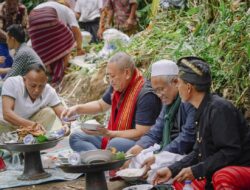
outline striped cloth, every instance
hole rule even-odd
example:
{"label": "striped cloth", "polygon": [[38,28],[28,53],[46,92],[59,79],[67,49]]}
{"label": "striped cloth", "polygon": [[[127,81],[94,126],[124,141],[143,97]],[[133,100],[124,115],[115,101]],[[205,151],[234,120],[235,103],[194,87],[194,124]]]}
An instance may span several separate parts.
{"label": "striped cloth", "polygon": [[[109,122],[108,129],[114,131],[118,131],[131,129],[132,120],[134,115],[136,104],[137,98],[144,84],[144,79],[141,73],[136,69],[130,83],[127,88],[126,91],[121,93],[117,91],[114,92],[112,96],[111,109],[111,113]],[[109,139],[105,137],[105,138],[102,139],[102,144],[101,149],[105,149]]]}
{"label": "striped cloth", "polygon": [[71,51],[74,45],[74,39],[73,34],[68,27],[58,20],[57,13],[55,9],[48,7],[44,7],[44,8],[32,10],[29,16],[29,34],[32,42],[32,46],[37,53],[39,55],[43,62],[50,69],[47,69],[51,71],[52,83],[60,82],[64,74],[64,59]]}

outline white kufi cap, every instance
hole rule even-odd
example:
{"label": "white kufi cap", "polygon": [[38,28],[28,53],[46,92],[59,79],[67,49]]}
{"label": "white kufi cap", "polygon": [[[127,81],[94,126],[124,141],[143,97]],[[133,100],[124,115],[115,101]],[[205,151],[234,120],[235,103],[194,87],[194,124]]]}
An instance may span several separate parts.
{"label": "white kufi cap", "polygon": [[162,59],[164,60],[160,60],[152,64],[151,77],[158,76],[163,76],[174,75],[178,75],[179,70],[178,67],[175,62],[171,61],[172,60],[168,60]]}

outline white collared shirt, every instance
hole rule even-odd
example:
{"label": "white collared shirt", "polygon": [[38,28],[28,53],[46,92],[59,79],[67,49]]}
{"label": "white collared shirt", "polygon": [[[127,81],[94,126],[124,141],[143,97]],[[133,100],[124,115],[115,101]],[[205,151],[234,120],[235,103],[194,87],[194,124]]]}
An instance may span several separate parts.
{"label": "white collared shirt", "polygon": [[77,0],[75,7],[75,12],[80,13],[80,16],[79,21],[82,22],[87,22],[92,21],[97,18],[100,17],[100,10],[102,7],[102,0]]}
{"label": "white collared shirt", "polygon": [[46,7],[50,7],[55,9],[57,13],[58,17],[58,19],[66,25],[71,26],[69,27],[75,26],[79,28],[79,26],[74,13],[71,9],[57,2],[52,1],[46,2],[40,4],[33,9],[37,9]]}
{"label": "white collared shirt", "polygon": [[[11,97],[15,99],[14,112],[21,117],[27,119],[40,110],[46,107],[53,107],[60,104],[61,102],[54,88],[53,88],[48,84],[47,83],[40,97],[38,98],[33,102],[32,101],[29,96],[24,84],[23,77],[19,76],[14,76],[16,77],[10,77],[3,83],[2,92],[2,96],[7,96]],[[0,120],[4,122],[9,123],[3,119],[2,106],[2,97],[0,100]]]}

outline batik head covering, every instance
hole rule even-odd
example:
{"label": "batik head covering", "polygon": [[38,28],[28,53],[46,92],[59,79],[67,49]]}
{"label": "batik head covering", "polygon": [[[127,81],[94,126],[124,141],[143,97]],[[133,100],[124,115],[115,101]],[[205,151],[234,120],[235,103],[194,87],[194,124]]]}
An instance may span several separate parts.
{"label": "batik head covering", "polygon": [[207,85],[211,84],[211,78],[210,69],[208,63],[206,63],[206,61],[200,58],[191,56],[189,57],[184,57],[178,60],[177,63],[177,64],[179,68],[179,76],[181,79],[186,81],[192,84],[201,85]]}

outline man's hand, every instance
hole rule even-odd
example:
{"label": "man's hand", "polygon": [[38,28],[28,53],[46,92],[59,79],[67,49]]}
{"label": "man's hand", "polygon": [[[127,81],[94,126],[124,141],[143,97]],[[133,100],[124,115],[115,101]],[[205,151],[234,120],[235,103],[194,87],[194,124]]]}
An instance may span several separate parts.
{"label": "man's hand", "polygon": [[84,55],[85,53],[85,51],[81,48],[82,49],[77,49],[77,56]]}
{"label": "man's hand", "polygon": [[67,123],[63,125],[64,132],[65,130],[64,136],[68,136],[69,135],[71,131],[70,130],[70,124]]}
{"label": "man's hand", "polygon": [[6,57],[4,56],[0,56],[0,64],[3,64],[5,61]]}
{"label": "man's hand", "polygon": [[168,168],[163,168],[159,170],[158,170],[156,174],[156,176],[153,181],[153,185],[161,184],[162,183],[166,182],[172,177],[172,173],[170,169]]}
{"label": "man's hand", "polygon": [[97,127],[97,128],[96,130],[92,130],[82,129],[82,132],[83,130],[86,134],[90,135],[99,136],[110,137],[110,135],[111,131],[104,127]]}
{"label": "man's hand", "polygon": [[131,29],[135,24],[135,20],[130,18],[129,17],[126,21],[125,25],[127,29]]}
{"label": "man's hand", "polygon": [[128,168],[130,163],[131,163],[131,159],[129,160],[127,160],[120,169],[120,170],[127,169]]}
{"label": "man's hand", "polygon": [[104,30],[99,28],[97,32],[97,36],[101,41],[103,38],[103,34]]}
{"label": "man's hand", "polygon": [[194,178],[191,168],[192,167],[187,167],[189,168],[183,168],[179,173],[173,180],[175,181],[182,182],[186,180],[193,180]]}
{"label": "man's hand", "polygon": [[127,151],[127,155],[128,154],[138,155],[143,149],[142,147],[138,145],[135,145]]}
{"label": "man's hand", "polygon": [[146,179],[148,177],[147,174],[150,169],[151,169],[151,165],[155,163],[155,156],[154,155],[146,159],[143,163],[141,167],[145,167],[145,170],[143,178]]}
{"label": "man's hand", "polygon": [[77,118],[72,118],[72,117],[77,115],[77,111],[78,107],[76,104],[75,106],[73,106],[67,109],[63,110],[60,117],[62,121],[67,122],[75,120]]}

